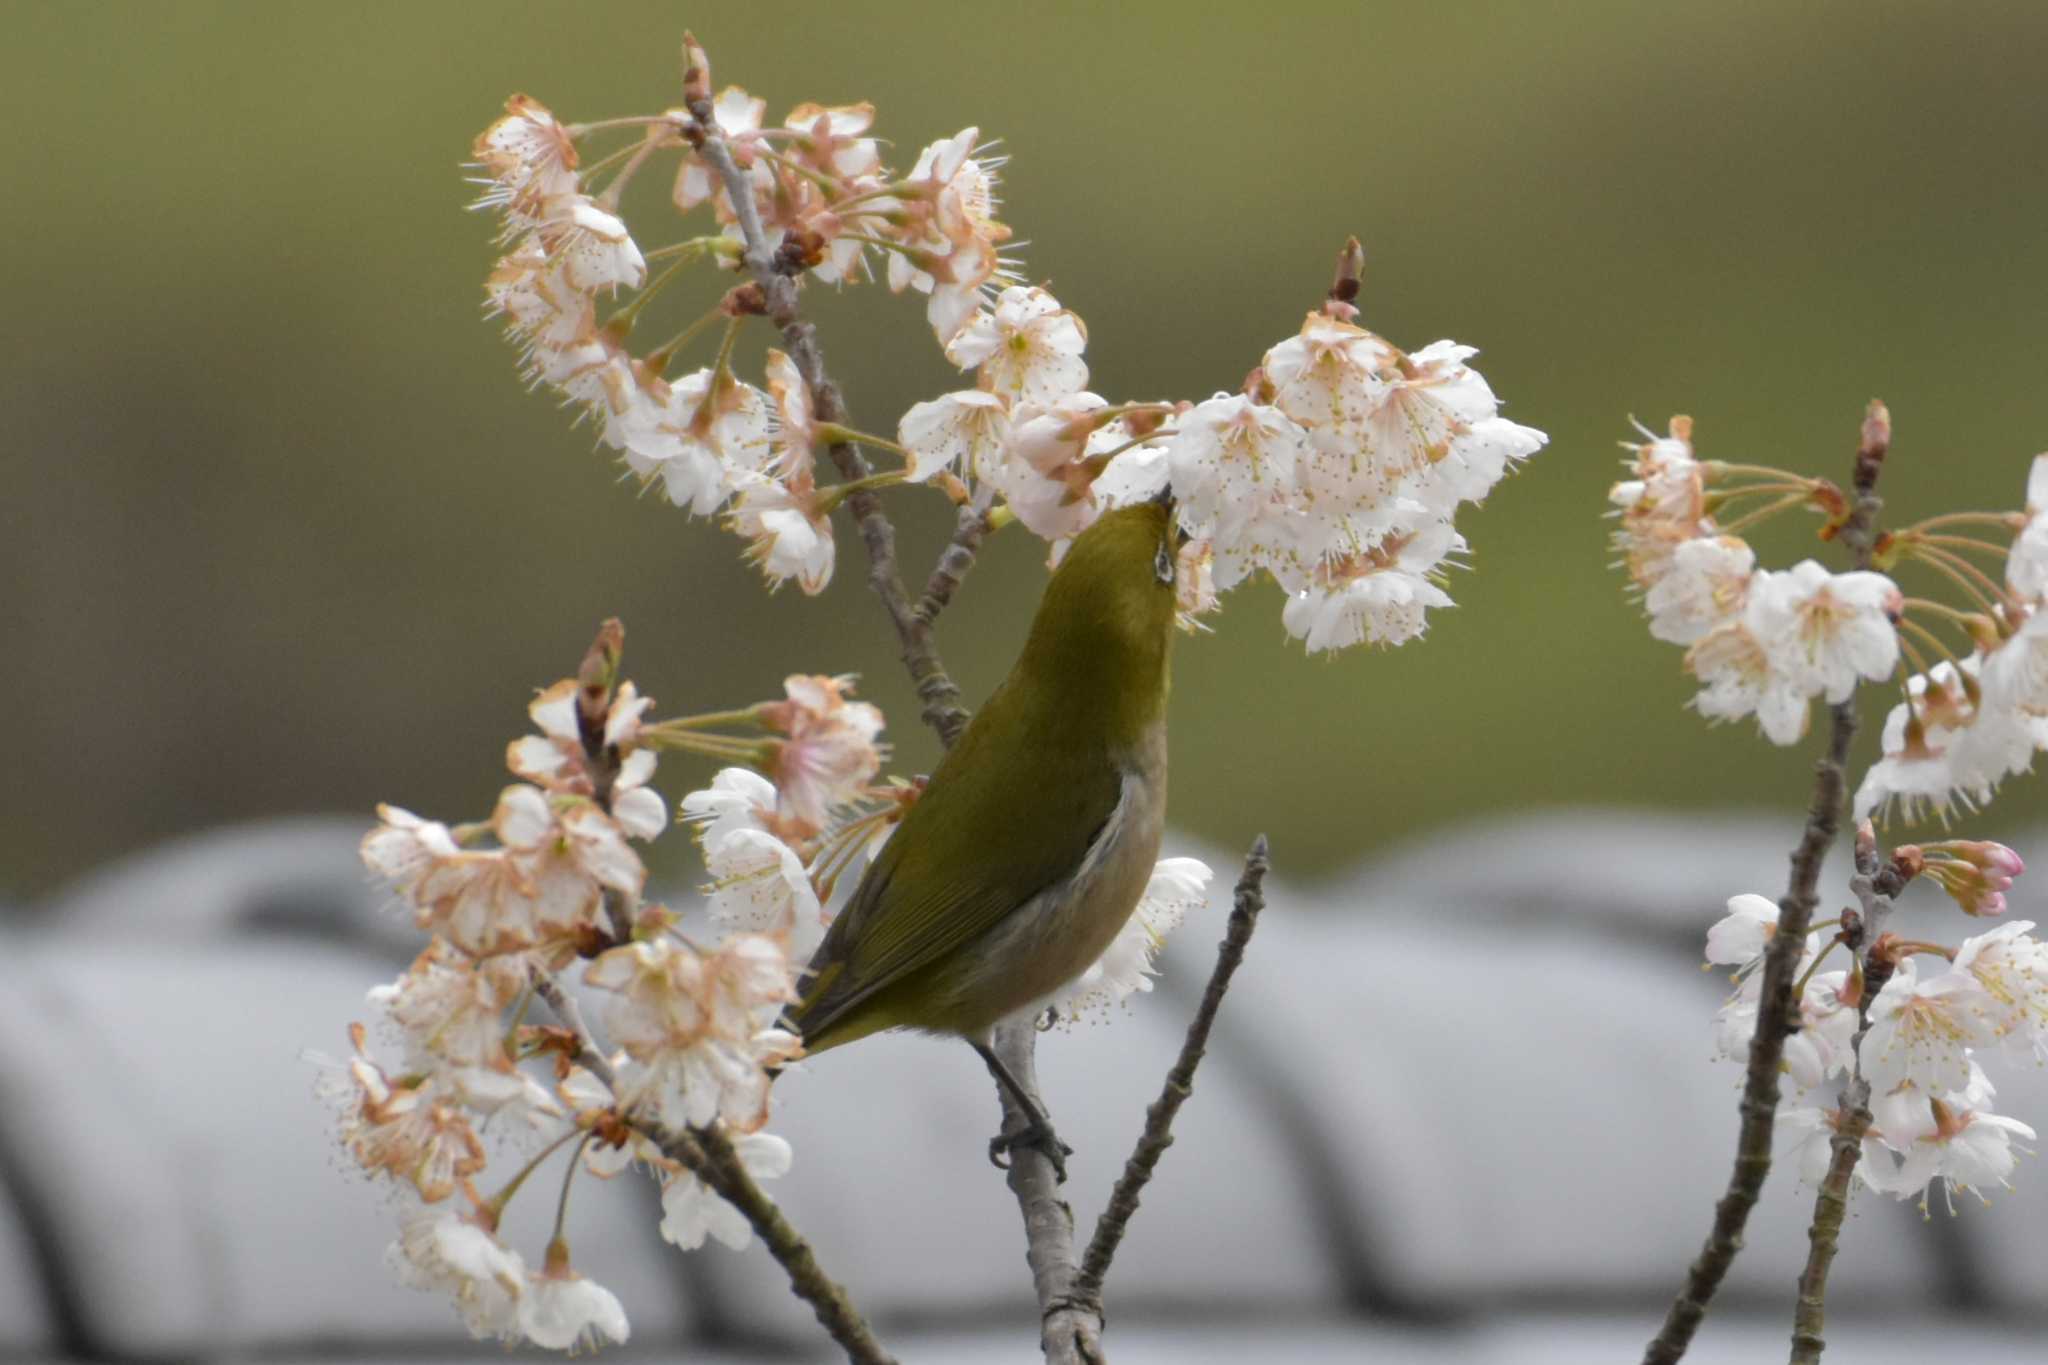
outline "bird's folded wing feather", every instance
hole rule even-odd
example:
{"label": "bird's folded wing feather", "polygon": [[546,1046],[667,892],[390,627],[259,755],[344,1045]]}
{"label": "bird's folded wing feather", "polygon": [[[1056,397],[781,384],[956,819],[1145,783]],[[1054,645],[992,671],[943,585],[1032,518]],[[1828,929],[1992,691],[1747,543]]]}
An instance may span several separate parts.
{"label": "bird's folded wing feather", "polygon": [[[1008,766],[985,761],[980,737],[992,728],[973,724],[934,774],[926,795],[914,804],[828,932],[813,962],[815,986],[794,1014],[804,1031],[819,1034],[861,1000],[970,944],[1035,895],[1074,873],[1121,798],[1121,775],[1100,753],[1069,753],[1056,735],[1044,735],[1028,788]],[[994,719],[1002,699],[999,694],[976,720]]]}

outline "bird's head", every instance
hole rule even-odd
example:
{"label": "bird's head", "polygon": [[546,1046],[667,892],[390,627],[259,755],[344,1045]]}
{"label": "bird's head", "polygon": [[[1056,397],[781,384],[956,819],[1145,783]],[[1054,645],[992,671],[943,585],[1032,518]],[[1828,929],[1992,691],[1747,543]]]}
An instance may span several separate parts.
{"label": "bird's head", "polygon": [[1019,667],[1030,671],[1039,685],[1073,696],[1122,703],[1116,707],[1133,724],[1151,719],[1163,705],[1168,683],[1168,657],[1177,610],[1176,575],[1178,540],[1170,506],[1159,500],[1108,511],[1075,539],[1048,584]]}

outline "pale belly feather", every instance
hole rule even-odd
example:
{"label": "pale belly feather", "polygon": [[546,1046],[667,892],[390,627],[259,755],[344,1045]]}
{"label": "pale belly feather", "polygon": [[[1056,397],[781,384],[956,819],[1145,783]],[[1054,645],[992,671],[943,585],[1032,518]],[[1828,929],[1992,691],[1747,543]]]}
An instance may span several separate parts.
{"label": "pale belly feather", "polygon": [[1100,957],[1129,919],[1156,866],[1162,834],[1165,798],[1163,761],[1151,779],[1135,768],[1125,771],[1119,803],[1073,877],[1039,894],[1004,918],[971,953],[971,965],[957,977],[943,1030],[983,1039],[997,1021],[1048,997],[1082,973]]}

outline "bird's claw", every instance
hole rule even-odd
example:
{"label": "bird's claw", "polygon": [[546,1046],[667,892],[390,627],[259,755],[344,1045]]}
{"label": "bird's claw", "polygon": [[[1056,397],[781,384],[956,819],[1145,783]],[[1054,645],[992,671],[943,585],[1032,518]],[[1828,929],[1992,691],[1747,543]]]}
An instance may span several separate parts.
{"label": "bird's claw", "polygon": [[1009,1154],[1018,1147],[1033,1147],[1046,1157],[1052,1166],[1058,1182],[1064,1184],[1067,1178],[1065,1158],[1073,1154],[1074,1149],[1059,1138],[1048,1121],[1026,1125],[1019,1129],[999,1134],[990,1140],[989,1155],[992,1164],[1002,1170],[1010,1167]]}

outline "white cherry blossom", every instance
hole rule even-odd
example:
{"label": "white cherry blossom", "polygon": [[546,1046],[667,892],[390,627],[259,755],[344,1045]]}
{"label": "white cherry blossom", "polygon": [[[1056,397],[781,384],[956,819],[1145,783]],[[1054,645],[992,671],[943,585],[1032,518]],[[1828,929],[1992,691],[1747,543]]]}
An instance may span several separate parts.
{"label": "white cherry blossom", "polygon": [[1810,558],[1784,572],[1760,571],[1751,583],[1743,620],[1769,657],[1771,668],[1806,695],[1822,694],[1829,703],[1845,701],[1860,679],[1883,680],[1895,669],[1899,655],[1898,635],[1892,622],[1901,608],[1902,594],[1889,577],[1865,571],[1834,574]]}
{"label": "white cherry blossom", "polygon": [[1679,542],[1672,550],[1666,570],[1646,590],[1643,603],[1650,616],[1650,632],[1655,638],[1680,645],[1693,644],[1721,624],[1741,617],[1756,564],[1754,552],[1741,538],[1726,536],[1703,536]]}
{"label": "white cherry blossom", "polygon": [[404,1218],[398,1240],[387,1251],[387,1261],[411,1288],[451,1295],[472,1337],[515,1337],[519,1330],[519,1310],[527,1282],[527,1271],[520,1256],[471,1219],[454,1213],[419,1211]]}
{"label": "white cherry blossom", "polygon": [[1079,317],[1059,304],[1052,294],[1039,287],[1012,286],[1001,293],[992,312],[979,312],[946,345],[946,357],[959,368],[977,370],[979,387],[1014,402],[1049,404],[1086,388],[1089,370],[1081,357],[1086,345],[1086,331]]}
{"label": "white cherry blossom", "polygon": [[1870,1007],[1870,1028],[1860,1050],[1864,1073],[1877,1093],[1886,1093],[1905,1082],[1934,1093],[1964,1089],[1971,1080],[1969,1050],[1995,1042],[1998,1004],[1970,972],[1950,969],[1924,979],[1919,975],[1916,958],[1907,958],[1900,965]]}
{"label": "white cherry blossom", "polygon": [[1101,957],[1048,1003],[1057,1014],[1070,1020],[1092,1013],[1104,1014],[1135,992],[1151,991],[1152,961],[1168,934],[1180,926],[1189,912],[1205,906],[1212,870],[1193,857],[1160,859],[1132,915]]}
{"label": "white cherry blossom", "polygon": [[911,458],[907,476],[913,481],[925,481],[948,469],[958,469],[965,476],[978,481],[990,480],[1001,467],[1003,453],[1009,446],[1011,418],[1007,402],[997,394],[969,389],[913,405],[899,422],[898,439]]}
{"label": "white cherry blossom", "polygon": [[[663,1238],[683,1250],[696,1250],[712,1239],[736,1251],[747,1249],[753,1238],[753,1228],[743,1214],[686,1169],[673,1174],[663,1182],[661,1200],[663,1215],[659,1229]],[[733,1144],[742,1166],[756,1181],[778,1178],[790,1170],[793,1158],[791,1146],[780,1137],[762,1131],[740,1135]]]}

